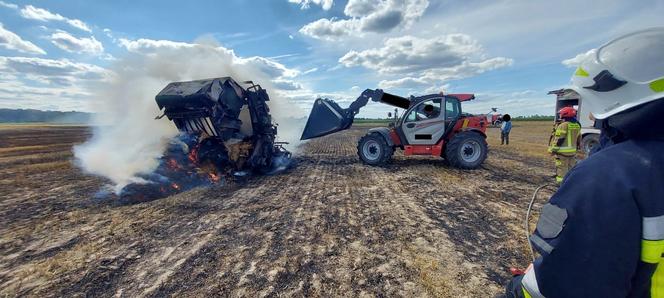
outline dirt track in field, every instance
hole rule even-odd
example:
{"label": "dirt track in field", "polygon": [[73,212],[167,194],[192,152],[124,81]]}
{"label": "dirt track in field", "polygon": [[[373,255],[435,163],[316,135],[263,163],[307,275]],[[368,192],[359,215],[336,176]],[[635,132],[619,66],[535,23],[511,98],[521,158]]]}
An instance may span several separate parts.
{"label": "dirt track in field", "polygon": [[356,155],[356,142],[366,129],[362,127],[309,142],[302,147],[298,167],[288,174],[253,178],[244,187],[230,184],[199,188],[154,201],[125,205],[93,198],[105,181],[82,173],[71,165],[71,146],[89,137],[89,129],[82,127],[44,127],[32,126],[0,127],[0,295],[60,296],[64,295],[127,296],[392,296],[487,297],[499,294],[508,278],[507,267],[528,264],[522,221],[529,196],[535,188],[551,179],[552,167],[544,152],[549,123],[515,123],[510,148],[496,144],[497,130],[490,129],[491,152],[482,170],[466,171],[449,168],[442,159],[396,156],[387,167],[370,167],[360,163]]}

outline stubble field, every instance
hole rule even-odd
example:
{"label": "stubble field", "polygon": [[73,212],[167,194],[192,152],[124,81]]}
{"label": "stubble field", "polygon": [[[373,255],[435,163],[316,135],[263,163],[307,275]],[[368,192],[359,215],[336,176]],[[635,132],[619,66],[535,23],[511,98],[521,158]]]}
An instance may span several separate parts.
{"label": "stubble field", "polygon": [[283,175],[251,178],[244,186],[230,183],[198,188],[153,201],[128,203],[110,199],[99,199],[94,196],[107,181],[83,173],[73,165],[71,147],[90,137],[90,128],[70,126],[0,125],[0,296],[175,296],[369,296],[491,297],[501,293],[509,277],[508,267],[528,265],[528,258],[522,220],[530,197],[536,187],[552,180],[553,165],[545,152],[551,122],[514,122],[510,146],[500,146],[498,129],[489,129],[490,156],[480,170],[468,171],[449,168],[442,159],[396,155],[392,163],[384,167],[372,167],[361,164],[356,156],[356,142],[368,127],[360,127],[308,142],[301,147],[298,167]]}

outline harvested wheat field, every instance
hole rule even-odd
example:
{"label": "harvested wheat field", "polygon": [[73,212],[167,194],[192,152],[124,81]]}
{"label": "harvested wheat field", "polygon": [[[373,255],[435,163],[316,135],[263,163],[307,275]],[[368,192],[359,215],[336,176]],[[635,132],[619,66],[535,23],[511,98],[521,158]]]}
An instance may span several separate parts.
{"label": "harvested wheat field", "polygon": [[82,142],[91,135],[89,128],[68,126],[0,126],[0,296],[239,296],[380,296],[491,297],[500,294],[509,277],[508,267],[527,265],[529,259],[522,224],[528,202],[535,187],[552,180],[553,166],[546,153],[546,143],[551,126],[550,122],[515,122],[509,147],[499,145],[499,129],[489,128],[490,155],[481,170],[468,171],[449,168],[442,159],[396,156],[387,167],[372,167],[361,164],[356,154],[356,142],[368,127],[360,127],[311,141],[301,147],[297,167],[284,175],[251,178],[245,185],[226,184],[197,188],[161,199],[142,202],[120,202],[94,196],[107,181],[82,173],[72,163],[72,145]]}

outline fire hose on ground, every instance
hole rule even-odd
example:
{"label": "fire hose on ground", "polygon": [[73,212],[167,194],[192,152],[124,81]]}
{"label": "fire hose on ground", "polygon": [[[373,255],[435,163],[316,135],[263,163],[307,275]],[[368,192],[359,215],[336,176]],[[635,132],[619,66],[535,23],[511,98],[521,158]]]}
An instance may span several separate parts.
{"label": "fire hose on ground", "polygon": [[524,224],[526,240],[528,245],[531,258],[534,263],[535,257],[534,251],[530,240],[530,233],[531,235],[529,221],[532,210],[532,207],[540,191],[545,188],[555,186],[555,185],[548,183],[540,186],[535,190],[530,201],[528,206]]}

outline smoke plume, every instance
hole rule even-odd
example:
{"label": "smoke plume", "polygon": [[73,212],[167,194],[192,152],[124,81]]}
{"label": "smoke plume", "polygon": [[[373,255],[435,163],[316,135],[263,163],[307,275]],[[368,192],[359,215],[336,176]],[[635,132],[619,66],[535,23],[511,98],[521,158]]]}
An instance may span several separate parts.
{"label": "smoke plume", "polygon": [[290,148],[297,146],[301,124],[294,120],[303,113],[283,98],[278,97],[271,84],[272,80],[293,77],[298,73],[274,61],[259,57],[244,58],[236,56],[234,52],[210,41],[204,41],[194,44],[139,39],[135,41],[121,40],[121,44],[128,50],[128,54],[114,63],[110,68],[113,73],[110,79],[94,89],[95,96],[92,109],[95,113],[93,121],[93,137],[85,143],[74,148],[77,165],[87,172],[108,178],[113,184],[114,189],[117,194],[127,185],[133,183],[147,183],[139,176],[151,173],[159,166],[159,160],[170,140],[178,134],[176,127],[166,117],[156,121],[154,117],[161,114],[154,100],[155,95],[170,82],[230,76],[239,82],[247,80],[251,80],[267,89],[271,99],[269,103],[274,120],[279,124],[279,140],[291,142]]}

